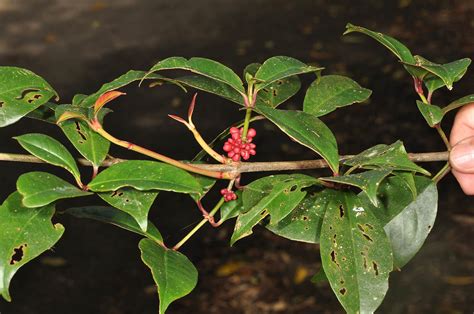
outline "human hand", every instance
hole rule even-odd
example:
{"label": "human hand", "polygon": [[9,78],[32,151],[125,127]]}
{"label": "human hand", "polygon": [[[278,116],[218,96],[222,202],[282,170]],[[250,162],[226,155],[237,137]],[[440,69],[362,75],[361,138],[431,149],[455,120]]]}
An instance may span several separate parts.
{"label": "human hand", "polygon": [[450,141],[452,148],[449,158],[453,173],[464,192],[469,195],[474,195],[474,103],[473,103],[464,107],[457,113],[450,136]]}

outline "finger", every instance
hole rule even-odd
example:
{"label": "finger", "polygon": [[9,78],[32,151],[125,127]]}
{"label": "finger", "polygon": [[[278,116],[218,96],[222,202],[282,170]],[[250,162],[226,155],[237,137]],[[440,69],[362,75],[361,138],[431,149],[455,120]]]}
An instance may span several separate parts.
{"label": "finger", "polygon": [[452,172],[453,174],[456,178],[464,193],[468,195],[474,195],[474,174],[469,174],[463,173],[453,169]]}
{"label": "finger", "polygon": [[450,143],[453,147],[455,145],[464,139],[469,137],[474,136],[474,103],[465,106],[457,113],[450,136]]}

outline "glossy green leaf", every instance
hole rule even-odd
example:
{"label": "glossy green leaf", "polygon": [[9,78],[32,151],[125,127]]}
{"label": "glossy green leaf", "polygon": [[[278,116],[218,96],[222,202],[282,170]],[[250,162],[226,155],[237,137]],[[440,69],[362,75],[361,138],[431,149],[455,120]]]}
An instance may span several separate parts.
{"label": "glossy green leaf", "polygon": [[243,195],[243,199],[244,213],[239,214],[231,240],[231,246],[240,239],[252,234],[252,228],[261,221],[268,215],[270,215],[270,225],[274,225],[289,215],[306,195],[306,191],[302,191],[303,188],[320,183],[317,179],[304,175],[296,174],[294,175],[282,175],[265,177],[255,181],[246,186]]}
{"label": "glossy green leaf", "polygon": [[398,177],[405,183],[412,193],[414,199],[417,195],[417,190],[414,173],[411,172],[395,171],[392,174]]}
{"label": "glossy green leaf", "polygon": [[263,64],[259,63],[252,63],[248,65],[247,65],[244,70],[243,72],[243,76],[248,84],[253,83],[256,81],[255,78],[255,76],[258,70],[261,66]]}
{"label": "glossy green leaf", "polygon": [[229,85],[205,76],[195,75],[191,75],[177,78],[176,81],[184,85],[210,93],[214,94],[238,104],[243,105],[243,96]]}
{"label": "glossy green leaf", "polygon": [[[438,196],[436,186],[431,180],[425,177],[415,176],[415,183],[417,192],[415,197],[412,192],[401,177],[391,177],[381,185],[379,192],[379,198],[382,202],[378,207],[372,208],[372,212],[377,215],[378,220],[384,224],[384,228],[390,240],[394,257],[394,267],[401,268],[413,258],[422,246],[433,226],[436,217]],[[365,201],[366,207],[372,207],[371,204]]]}
{"label": "glossy green leaf", "polygon": [[[77,105],[85,108],[89,108],[93,107],[98,98],[103,94],[110,91],[123,87],[132,83],[138,81],[142,80],[146,73],[142,71],[131,70],[126,73],[122,75],[114,80],[101,86],[101,88],[96,92],[86,97],[78,96],[80,98],[76,98]],[[163,79],[163,77],[154,73],[153,75],[149,75],[146,79]]]}
{"label": "glossy green leaf", "polygon": [[427,71],[428,72],[423,79],[429,91],[433,92],[441,87],[446,86],[450,91],[453,87],[453,83],[460,80],[467,70],[472,60],[468,58],[461,59],[445,64],[438,64],[430,61],[420,56],[415,56],[415,62],[416,66]]}
{"label": "glossy green leaf", "polygon": [[[461,59],[445,64],[441,65],[449,74],[449,78],[453,83],[458,81],[464,76],[471,61],[470,59]],[[446,82],[438,76],[434,75],[429,75],[424,78],[424,83],[428,90],[428,91],[432,93],[438,89],[446,86]]]}
{"label": "glossy green leaf", "polygon": [[241,94],[245,93],[241,79],[229,68],[218,62],[205,58],[195,57],[188,60],[182,57],[170,57],[159,62],[152,67],[145,77],[146,79],[152,73],[163,70],[169,70],[176,69],[187,70],[192,72],[212,79],[219,82],[227,84]]}
{"label": "glossy green leaf", "polygon": [[268,59],[262,64],[255,75],[255,79],[259,82],[255,85],[257,91],[259,91],[273,83],[279,80],[282,80],[289,77],[301,74],[315,72],[320,72],[323,68],[316,67],[307,65],[299,60],[290,57],[282,56],[276,56]]}
{"label": "glossy green leaf", "polygon": [[57,140],[47,135],[36,133],[31,133],[15,137],[14,137],[24,149],[45,162],[64,168],[70,172],[75,177],[77,181],[80,181],[80,173],[74,158],[64,146]]}
{"label": "glossy green leaf", "polygon": [[292,76],[279,80],[275,81],[259,91],[257,95],[256,104],[258,107],[263,105],[275,108],[286,101],[293,96],[300,90],[301,86],[300,79],[296,76]]}
{"label": "glossy green leaf", "polygon": [[439,107],[435,105],[427,104],[417,100],[416,103],[418,108],[420,112],[423,116],[430,127],[433,127],[438,124],[442,121],[444,115],[443,110]]}
{"label": "glossy green leaf", "polygon": [[401,140],[390,145],[380,144],[368,149],[353,157],[345,160],[343,163],[347,165],[370,169],[379,169],[377,168],[387,169],[418,172],[426,175],[430,175],[428,171],[420,167],[410,160]]}
{"label": "glossy green leaf", "polygon": [[115,208],[103,206],[89,206],[85,207],[68,208],[65,212],[79,218],[87,218],[114,225],[126,230],[142,235],[158,243],[163,243],[163,239],[161,234],[154,224],[150,221],[148,221],[146,230],[144,230],[138,225],[136,220],[131,216]]}
{"label": "glossy green leaf", "polygon": [[4,127],[13,124],[29,113],[46,103],[58,94],[53,89],[43,78],[28,70],[21,68],[0,66],[0,127]]}
{"label": "glossy green leaf", "polygon": [[[87,122],[76,119],[71,119],[60,123],[60,127],[69,140],[79,152],[79,153],[96,166],[100,166],[107,156],[110,146],[110,142],[91,129]],[[70,109],[70,105],[56,111],[56,116],[58,119],[65,110]]]}
{"label": "glossy green leaf", "polygon": [[226,202],[222,205],[219,212],[220,212],[220,222],[224,222],[228,220],[236,217],[241,213],[244,211],[243,208],[242,191],[238,190],[234,193],[237,195],[237,199],[232,201]]}
{"label": "glossy green leaf", "polygon": [[172,302],[190,293],[197,284],[198,276],[197,270],[187,257],[179,252],[170,249],[166,249],[154,242],[148,239],[142,239],[139,244],[141,252],[141,257],[143,261],[151,270],[154,280],[158,287],[158,292],[160,301],[159,308],[159,313],[163,314]]}
{"label": "glossy green leaf", "polygon": [[150,209],[158,194],[156,191],[139,191],[129,187],[125,187],[114,191],[110,192],[97,193],[101,198],[109,204],[118,209],[123,211],[133,217],[143,231],[147,231],[148,215]]}
{"label": "glossy green leaf", "polygon": [[322,266],[317,273],[311,278],[311,282],[314,284],[316,284],[320,282],[324,282],[328,281],[328,279],[324,271],[324,269]]}
{"label": "glossy green leaf", "polygon": [[149,161],[131,160],[115,164],[99,173],[88,185],[91,191],[100,192],[115,191],[124,187],[132,187],[138,190],[162,190],[183,193],[191,193],[200,194],[203,192],[200,184],[194,177],[185,171],[170,165],[161,162]]}
{"label": "glossy green leaf", "polygon": [[321,178],[319,179],[324,181],[331,182],[339,183],[354,186],[359,188],[365,193],[366,193],[371,202],[376,206],[378,205],[377,192],[379,186],[383,179],[389,175],[393,171],[389,170],[372,170],[366,171],[360,173],[341,176]]}
{"label": "glossy green leaf", "polygon": [[315,80],[308,89],[304,101],[304,111],[318,117],[330,113],[338,108],[362,102],[368,99],[372,93],[371,90],[363,88],[355,81],[347,77],[336,75],[327,75]]}
{"label": "glossy green leaf", "polygon": [[87,196],[93,194],[79,189],[71,184],[49,173],[43,172],[29,172],[20,176],[17,181],[17,190],[23,197],[23,205],[31,208],[45,206],[57,200]]}
{"label": "glossy green leaf", "polygon": [[280,236],[294,241],[298,241],[310,243],[319,243],[321,227],[323,219],[329,200],[335,196],[335,191],[328,189],[326,189],[319,192],[306,196],[289,215],[274,225],[267,224],[266,228],[272,232]]}
{"label": "glossy green leaf", "polygon": [[364,207],[355,194],[348,192],[339,192],[339,197],[332,199],[326,211],[321,231],[320,251],[322,264],[327,277],[335,294],[344,308],[349,313],[373,313],[381,303],[388,289],[388,277],[393,268],[393,258],[390,243],[380,223],[368,208]]}
{"label": "glossy green leaf", "polygon": [[[345,30],[344,35],[354,32],[358,32],[366,35],[374,39],[391,51],[399,60],[408,64],[415,64],[416,62],[415,58],[407,47],[396,39],[387,35],[377,32],[372,31],[366,28],[348,23]],[[420,75],[420,69],[406,66],[405,67],[412,76],[419,77]],[[426,71],[422,70],[423,74]]]}
{"label": "glossy green leaf", "polygon": [[468,104],[474,103],[474,94],[470,94],[472,95],[468,95],[450,103],[450,104],[442,109],[444,114],[445,114],[450,111],[451,111]]}
{"label": "glossy green leaf", "polygon": [[60,224],[52,224],[51,219],[55,212],[55,209],[53,205],[33,209],[25,208],[22,204],[22,199],[20,194],[16,192],[8,197],[0,207],[0,228],[1,232],[0,243],[0,293],[6,301],[11,301],[9,286],[12,278],[19,268],[49,249],[60,239],[64,231],[64,227]]}
{"label": "glossy green leaf", "polygon": [[301,111],[287,110],[279,110],[267,107],[261,106],[257,108],[257,110],[276,125],[284,132],[297,142],[313,150],[325,159],[328,163],[333,172],[337,173],[339,165],[339,157],[336,139],[330,129],[318,118],[310,114]]}

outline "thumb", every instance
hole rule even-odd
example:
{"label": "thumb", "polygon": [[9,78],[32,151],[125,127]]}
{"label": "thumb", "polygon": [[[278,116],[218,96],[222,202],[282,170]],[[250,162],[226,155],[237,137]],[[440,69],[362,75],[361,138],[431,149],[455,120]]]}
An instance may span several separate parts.
{"label": "thumb", "polygon": [[449,158],[451,166],[456,170],[462,173],[474,173],[474,136],[462,140],[452,147]]}

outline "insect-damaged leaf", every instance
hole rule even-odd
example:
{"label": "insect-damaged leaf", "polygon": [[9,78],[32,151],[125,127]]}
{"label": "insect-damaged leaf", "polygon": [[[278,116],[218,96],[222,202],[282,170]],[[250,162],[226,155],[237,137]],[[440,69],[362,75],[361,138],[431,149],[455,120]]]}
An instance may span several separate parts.
{"label": "insect-damaged leaf", "polygon": [[158,287],[158,292],[160,301],[159,308],[159,313],[163,314],[172,302],[188,294],[193,290],[197,283],[198,275],[197,270],[187,257],[179,252],[170,249],[166,249],[154,242],[148,239],[142,239],[139,244],[141,252],[141,257],[143,261],[151,270],[154,280]]}
{"label": "insect-damaged leaf", "polygon": [[156,227],[151,221],[148,221],[147,228],[146,230],[142,230],[133,217],[115,208],[102,206],[89,206],[87,207],[79,207],[67,209],[65,212],[76,217],[96,220],[102,222],[111,224],[132,232],[142,235],[158,243],[163,243],[163,239],[161,234]]}
{"label": "insect-damaged leaf", "polygon": [[115,191],[99,193],[98,194],[102,199],[114,207],[125,212],[134,218],[142,230],[142,231],[146,231],[148,226],[148,214],[151,207],[159,192],[153,191],[140,191],[129,187],[125,187]]}
{"label": "insect-damaged leaf", "polygon": [[412,259],[422,246],[434,224],[437,212],[437,203],[438,197],[436,185],[429,178],[418,176],[414,177],[416,192],[415,196],[410,188],[400,176],[391,177],[384,181],[380,187],[378,196],[380,200],[380,205],[376,208],[361,197],[364,204],[377,216],[378,220],[382,223],[391,243],[394,259],[394,267],[401,268]]}
{"label": "insect-damaged leaf", "polygon": [[4,127],[12,124],[49,101],[53,97],[58,95],[53,89],[43,78],[28,70],[15,67],[8,67],[2,66],[0,69],[0,127]]}
{"label": "insect-damaged leaf", "polygon": [[234,193],[237,195],[237,199],[232,201],[226,202],[222,205],[219,212],[220,212],[220,222],[224,222],[228,220],[236,217],[241,213],[243,212],[243,210],[242,191],[238,190]]}
{"label": "insect-damaged leaf", "polygon": [[326,160],[333,172],[337,173],[339,166],[339,157],[336,139],[330,129],[318,118],[310,114],[301,111],[289,110],[279,110],[264,106],[259,106],[256,111],[262,114],[280,128],[284,132],[293,139],[299,143],[313,150]]}
{"label": "insect-damaged leaf", "polygon": [[336,75],[327,75],[315,80],[308,89],[304,101],[304,111],[318,117],[330,113],[338,108],[362,102],[368,99],[372,93],[371,90],[363,88],[355,81],[347,77]]}
{"label": "insect-damaged leaf", "polygon": [[370,148],[351,158],[344,160],[343,163],[347,165],[370,169],[386,169],[408,171],[418,172],[426,175],[430,175],[430,173],[417,165],[409,159],[408,155],[401,141],[398,141],[390,145],[380,144]]}
{"label": "insect-damaged leaf", "polygon": [[251,234],[253,227],[261,221],[268,215],[270,215],[270,224],[274,225],[289,215],[292,211],[306,195],[306,191],[302,191],[302,189],[320,183],[317,179],[304,175],[297,174],[293,175],[281,175],[265,177],[255,181],[246,186],[243,195],[243,202],[244,212],[240,214],[237,219],[234,231],[231,238],[231,246],[240,239]]}
{"label": "insect-damaged leaf", "polygon": [[66,169],[75,177],[76,181],[80,182],[80,173],[74,158],[66,148],[57,140],[47,135],[36,133],[32,133],[30,134],[26,134],[13,138],[18,141],[23,148],[40,159],[46,162]]}
{"label": "insect-damaged leaf", "polygon": [[93,193],[86,192],[81,190],[69,183],[49,173],[43,172],[30,172],[20,176],[17,181],[17,187],[18,191],[23,197],[23,205],[31,208],[44,206],[61,199],[81,197],[90,195]]}
{"label": "insect-damaged leaf", "polygon": [[0,293],[6,301],[11,301],[9,290],[9,286],[12,278],[19,268],[45,251],[51,248],[61,237],[64,231],[64,227],[60,224],[52,224],[51,219],[55,211],[54,205],[50,205],[43,207],[33,209],[23,207],[21,200],[21,196],[17,191],[8,197],[0,207],[0,228],[1,232],[0,243]]}
{"label": "insect-damaged leaf", "polygon": [[[110,142],[91,129],[87,122],[75,119],[73,119],[60,122],[59,125],[66,136],[69,140],[79,152],[83,156],[93,164],[93,165],[98,166],[104,161],[109,151],[110,146]],[[55,117],[60,118],[65,111],[72,107],[68,105],[58,106]]]}
{"label": "insect-damaged leaf", "polygon": [[173,166],[161,162],[149,161],[131,160],[115,164],[99,173],[88,185],[89,189],[95,192],[100,192],[115,191],[124,187],[132,187],[138,190],[162,190],[183,193],[188,193],[201,194],[203,191],[202,187],[194,177],[185,171]]}
{"label": "insect-damaged leaf", "polygon": [[289,215],[274,225],[269,224],[265,225],[267,229],[280,236],[294,241],[298,241],[310,243],[319,243],[321,227],[323,219],[329,200],[337,196],[336,192],[330,189],[326,189],[306,196]]}
{"label": "insect-damaged leaf", "polygon": [[321,230],[320,249],[322,264],[327,277],[333,290],[340,302],[348,313],[373,313],[381,303],[388,288],[388,277],[393,268],[393,259],[390,244],[382,226],[375,216],[365,207],[361,203],[357,196],[350,192],[339,192],[338,197],[331,200],[325,214]]}

